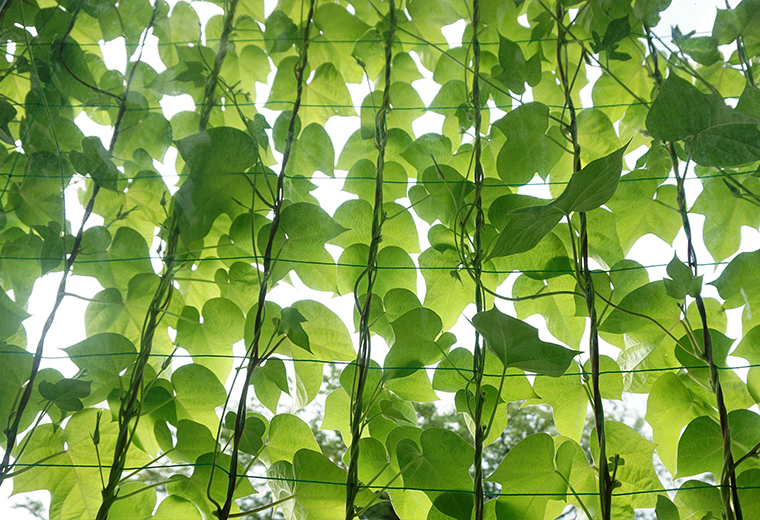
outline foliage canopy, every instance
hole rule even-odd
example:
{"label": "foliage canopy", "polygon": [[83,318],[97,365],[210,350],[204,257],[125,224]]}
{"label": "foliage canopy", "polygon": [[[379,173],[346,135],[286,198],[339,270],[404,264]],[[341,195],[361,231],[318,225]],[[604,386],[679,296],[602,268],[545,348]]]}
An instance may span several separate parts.
{"label": "foliage canopy", "polygon": [[[739,252],[743,227],[758,228],[760,141],[760,0],[747,0],[718,12],[712,34],[683,33],[677,26],[666,41],[651,32],[671,0],[281,0],[271,7],[262,0],[215,0],[217,14],[200,21],[202,2],[131,0],[5,0],[0,6],[3,60],[0,83],[0,420],[4,431],[0,483],[17,493],[49,490],[51,519],[179,518],[227,520],[276,507],[288,520],[352,520],[387,500],[401,520],[538,520],[557,517],[572,504],[580,518],[633,519],[636,509],[655,509],[658,519],[760,518],[760,415],[752,409],[760,400],[760,251]],[[78,371],[65,374],[48,363],[47,335],[64,300],[78,296],[72,275],[92,278],[101,289],[87,299],[83,339],[63,349]],[[489,448],[506,426],[508,403],[550,405],[556,430],[526,436],[487,474]],[[38,344],[26,344],[30,297],[41,276],[62,280]],[[270,291],[287,284],[351,298],[354,322],[347,323],[326,304],[306,298],[282,306]],[[470,432],[422,425],[413,404],[435,401],[448,393]],[[625,393],[644,395],[652,440],[604,412]],[[341,460],[327,455],[298,410],[315,410],[346,445]],[[672,253],[661,275],[631,258],[642,239]],[[340,186],[344,201],[333,211],[313,194],[318,182]],[[654,451],[679,486],[666,489],[655,471]],[[106,127],[109,139],[83,135],[82,117]],[[109,45],[129,56],[123,70],[106,66]],[[580,443],[587,411],[594,416],[588,455]],[[323,392],[324,365],[339,371],[339,385]],[[248,497],[268,493],[272,503],[240,511]],[[166,118],[166,96],[182,96],[183,109]],[[441,126],[421,132],[416,120],[437,113]],[[355,130],[337,150],[335,121]],[[463,28],[460,42],[445,40],[444,26]],[[546,326],[542,333],[524,320],[536,314]],[[80,219],[66,194],[78,189]],[[741,326],[728,326],[731,309],[741,313]]]}

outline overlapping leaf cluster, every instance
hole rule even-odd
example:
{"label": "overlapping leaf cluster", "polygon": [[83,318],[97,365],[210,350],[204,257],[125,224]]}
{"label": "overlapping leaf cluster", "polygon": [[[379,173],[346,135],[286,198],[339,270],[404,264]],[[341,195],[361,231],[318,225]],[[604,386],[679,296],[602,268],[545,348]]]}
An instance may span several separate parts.
{"label": "overlapping leaf cluster", "polygon": [[[760,517],[760,416],[751,409],[760,400],[760,251],[740,252],[742,228],[759,226],[760,94],[756,85],[760,47],[760,1],[747,0],[719,12],[711,35],[674,31],[661,42],[650,32],[669,0],[378,0],[300,1],[226,0],[203,25],[192,3],[139,0],[9,0],[0,7],[3,61],[0,79],[0,420],[4,433],[0,483],[18,492],[50,491],[50,518],[230,518],[258,511],[239,511],[240,498],[269,493],[286,519],[363,518],[376,502],[388,500],[401,520],[555,519],[569,504],[592,518],[633,518],[636,508],[655,508],[659,519]],[[84,316],[85,339],[64,350],[79,370],[74,374],[43,367],[46,334],[61,302],[76,292],[70,275],[90,277],[100,285]],[[482,475],[484,453],[507,424],[507,402],[551,405],[558,436],[536,433],[518,444],[491,474]],[[281,307],[268,292],[297,278],[309,289],[354,297],[355,323],[345,323],[329,306],[307,298]],[[43,275],[62,278],[52,313],[37,345],[27,345],[25,322],[34,285]],[[471,432],[419,428],[414,403],[435,401],[444,393],[451,397]],[[621,400],[623,393],[646,394],[651,441],[621,422],[605,420],[604,400]],[[664,279],[656,279],[628,255],[643,236],[655,235],[666,251],[683,232]],[[342,461],[327,458],[298,411],[317,407],[348,448]],[[315,174],[335,179],[349,198],[330,214],[313,194]],[[333,116],[354,117],[360,126],[338,150],[326,126]],[[129,58],[124,72],[106,67],[103,51],[108,45],[122,46]],[[75,121],[82,113],[109,130],[108,138],[85,137]],[[165,96],[189,95],[193,102],[167,120],[160,105]],[[428,112],[444,116],[440,132],[421,133],[414,121]],[[320,397],[326,363],[340,368],[340,387]],[[427,74],[440,89],[426,107],[415,82]],[[589,458],[579,443],[588,411],[596,417]],[[84,218],[72,219],[63,194],[78,187]],[[655,473],[654,451],[671,477],[685,479],[668,491]],[[519,188],[538,181],[548,184],[552,199],[534,198]],[[448,46],[442,27],[463,23],[462,45]],[[728,264],[714,276],[707,257],[696,258],[694,243],[703,242],[715,262]],[[471,304],[471,337],[450,332]],[[256,88],[268,83],[268,119],[258,112]],[[746,377],[728,366],[729,354],[752,365]],[[156,165],[171,157],[178,177],[162,177]],[[728,328],[726,310],[742,308],[741,327]],[[552,341],[523,320],[540,314]],[[142,58],[151,45],[164,65],[157,70]],[[598,339],[615,347],[616,358],[599,354]],[[593,106],[584,106],[579,91],[590,87]],[[389,349],[384,359],[369,347],[382,341]],[[704,220],[701,237],[691,233],[691,220]],[[357,107],[348,88],[366,89]],[[248,397],[269,411],[247,412]],[[279,404],[283,393],[290,395],[291,411]],[[625,153],[645,150],[633,165]],[[171,477],[155,481],[155,467]]]}

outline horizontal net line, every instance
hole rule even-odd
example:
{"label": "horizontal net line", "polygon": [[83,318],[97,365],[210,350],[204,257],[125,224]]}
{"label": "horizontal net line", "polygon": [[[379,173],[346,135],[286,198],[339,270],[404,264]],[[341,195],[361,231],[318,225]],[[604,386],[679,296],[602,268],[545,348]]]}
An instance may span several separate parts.
{"label": "horizontal net line", "polygon": [[[418,111],[457,110],[468,107],[464,104],[459,106],[437,105],[427,105],[392,107],[389,112],[400,111]],[[117,105],[96,104],[48,104],[49,108],[75,108],[82,109],[93,108],[105,110],[121,108]],[[300,108],[351,108],[355,109],[368,108],[374,108],[370,105],[336,104],[316,104],[302,103]],[[261,102],[238,102],[237,106],[252,106],[268,108],[273,111],[284,110],[280,108],[270,108],[266,105],[295,104],[289,100],[276,100]],[[641,101],[630,103],[601,104],[582,107],[582,109],[594,109],[628,107],[644,105]],[[160,106],[125,108],[127,112],[163,111],[164,107]],[[24,108],[29,107],[45,107],[38,103],[26,103],[11,101],[9,104]],[[503,105],[485,106],[480,110],[501,109],[511,109],[514,105]],[[196,103],[180,103],[179,107],[186,106],[189,110],[181,110],[176,113],[195,111]],[[543,104],[547,107],[561,109],[563,105]],[[235,106],[235,104],[223,105],[215,102],[212,106],[220,107],[225,106]],[[358,117],[356,116],[342,116],[346,117]]]}
{"label": "horizontal net line", "polygon": [[[683,370],[693,370],[710,369],[707,365],[678,365],[680,366],[639,369],[600,370],[599,375],[605,375],[665,372]],[[177,354],[169,355],[150,353],[149,357],[160,359],[172,358],[191,359],[231,359],[242,360],[249,358],[243,355],[223,354]],[[370,365],[369,370],[402,370],[415,371],[419,370],[438,371],[472,372],[472,368],[464,368],[448,366],[391,366],[385,367]],[[136,356],[137,352],[111,352],[107,353],[97,353],[62,355],[43,355],[41,359],[50,360],[58,360],[121,356]],[[346,366],[361,366],[355,361],[344,361],[301,358],[271,357],[284,362],[322,364]],[[579,372],[567,372],[559,376],[549,376],[544,374],[529,372],[514,374],[503,374],[504,378],[524,377],[526,373],[540,377],[570,377],[591,375],[591,372],[581,371]],[[733,367],[714,365],[717,370],[740,370],[760,367],[760,364],[746,364]],[[28,355],[29,351],[0,351],[0,357],[7,355]],[[484,373],[483,376],[501,378],[503,373]]]}
{"label": "horizontal net line", "polygon": [[[522,183],[486,184],[487,189],[498,189],[531,186],[565,186],[570,181],[544,181],[533,183]],[[736,172],[730,172],[684,177],[685,182],[712,178],[731,177],[756,173],[760,172],[760,168]],[[120,177],[115,182],[130,182],[147,179],[185,178],[190,176],[186,173],[163,174],[156,173],[137,177]],[[60,183],[60,178],[34,173],[26,174],[7,172],[0,172],[0,178],[5,177],[17,178],[21,180],[25,178],[44,178]],[[342,176],[326,176],[318,180],[353,181],[359,181],[376,182],[376,177],[340,175]],[[630,178],[621,177],[618,182],[644,182],[653,181],[664,182],[675,177],[652,177]],[[423,182],[416,182],[420,185],[431,184],[431,185],[442,184],[454,185],[459,184],[472,184],[472,181],[465,180],[461,181],[457,180],[448,181],[440,180],[431,180]],[[263,175],[275,178],[279,175],[275,172],[229,172],[225,175]],[[384,179],[382,184],[391,185],[408,185],[410,180],[390,180]],[[312,180],[314,179],[300,175],[284,174],[285,178],[293,180]],[[497,177],[486,177],[486,182],[488,179],[501,180]],[[79,189],[67,186],[66,189]],[[548,203],[552,200],[545,199]],[[458,153],[470,153],[468,151]],[[415,178],[409,178],[414,182]]]}
{"label": "horizontal net line", "polygon": [[[241,473],[234,476],[266,481],[274,481],[296,483],[340,486],[345,487],[347,483],[341,482],[269,476]],[[475,494],[472,489],[464,490],[456,488],[427,488],[404,486],[388,486],[359,484],[359,488],[369,490],[410,490],[426,492],[433,492]],[[704,486],[693,486],[678,488],[663,488],[622,492],[612,492],[613,496],[624,496],[685,491],[701,489],[720,489],[724,485],[704,483]],[[491,497],[564,497],[572,495],[585,496],[598,496],[598,492],[581,492],[573,493],[569,491],[565,493],[526,493],[490,492],[484,494]],[[125,467],[124,471],[134,471],[142,469],[162,469],[208,467],[215,467],[229,476],[229,469],[210,462],[208,463],[186,463],[158,465],[152,465],[146,468],[142,467]],[[24,463],[15,463],[20,467],[50,467],[65,468],[110,469],[110,465],[88,464]],[[737,486],[736,489],[743,490],[760,489],[760,486]],[[499,482],[485,480],[489,482]],[[298,498],[297,493],[294,498]]]}
{"label": "horizontal net line", "polygon": [[[74,264],[92,264],[128,262],[146,260],[162,260],[163,256],[147,256],[123,258],[115,258],[91,260],[81,259],[83,255],[95,253],[81,253]],[[531,273],[570,274],[575,273],[573,269],[515,269],[510,270],[482,269],[481,273],[493,274]],[[377,266],[376,269],[390,271],[416,270],[423,271],[440,271],[444,270],[453,271],[460,270],[461,265],[453,265],[451,266]],[[366,268],[366,264],[353,264],[337,262],[326,262],[276,258],[277,262],[291,263],[306,265],[316,265],[355,268]],[[258,257],[242,255],[229,257],[219,256],[198,258],[185,260],[185,262],[192,263],[206,261],[264,260],[263,256]],[[596,273],[603,272],[607,273],[614,272],[667,267],[667,263],[606,269],[591,269]],[[23,261],[61,261],[62,257],[26,257],[0,256],[0,260]],[[727,260],[717,262],[697,263],[699,267],[726,265],[731,262]],[[204,280],[184,279],[190,282],[196,281],[203,282]],[[234,245],[220,247],[235,247]],[[108,251],[102,251],[98,253],[105,253]]]}
{"label": "horizontal net line", "polygon": [[[141,44],[128,44],[111,40],[103,43],[77,42],[71,36],[72,44],[80,47],[121,46],[130,48],[135,47],[156,47],[176,45],[198,46],[199,40],[147,41]],[[308,45],[331,44],[358,44],[371,43],[384,44],[385,40],[378,38],[338,40],[321,39],[311,38]],[[292,38],[282,37],[268,38],[263,36],[254,38],[240,38],[230,37],[226,40],[230,43],[285,42],[300,43],[304,38]],[[462,46],[450,47],[450,43],[446,41],[433,42],[416,40],[396,40],[393,44],[420,46],[428,46],[449,47],[448,51],[464,47]],[[552,38],[534,38],[511,40],[515,43],[526,43],[557,42],[557,37]],[[21,47],[27,47],[27,40],[15,40],[9,39],[4,41],[5,44],[12,43]],[[30,42],[28,46],[49,46],[57,41],[48,42]],[[480,46],[499,46],[501,42],[493,41],[481,41]],[[646,38],[647,34],[631,32],[629,35],[641,38]],[[221,38],[204,38],[204,42],[220,42]],[[595,41],[591,36],[587,38],[577,38],[573,41]],[[673,40],[672,36],[665,36],[660,38]],[[709,31],[703,34],[711,34]]]}
{"label": "horizontal net line", "polygon": [[[112,40],[102,43],[76,42],[72,36],[73,43],[79,47],[122,46],[129,48],[135,47],[155,47],[177,45],[197,45],[200,40],[178,40],[151,42],[146,41],[140,44],[128,44]],[[277,42],[301,42],[303,38],[285,38],[281,37],[269,38],[263,37],[253,38],[237,38],[231,37],[226,40],[232,43]],[[382,44],[386,41],[382,39],[332,40],[311,38],[309,44],[335,44],[375,43]],[[447,47],[451,50],[461,48],[462,46],[449,47],[448,41],[431,42],[416,40],[404,41],[398,39],[395,43],[403,45]],[[510,40],[516,43],[536,43],[548,41],[557,42],[556,38],[533,38]],[[7,39],[4,43],[12,43],[18,46],[27,47],[27,40],[17,40]],[[28,46],[49,46],[55,42],[30,42]],[[498,46],[501,42],[491,41],[481,41],[480,46]],[[646,34],[633,32],[629,35],[640,38],[647,38]],[[204,38],[204,42],[220,42],[221,38]],[[700,31],[691,35],[712,35],[711,31]],[[587,38],[577,38],[573,41],[595,41],[591,36]],[[674,41],[673,35],[664,35],[658,38]]]}

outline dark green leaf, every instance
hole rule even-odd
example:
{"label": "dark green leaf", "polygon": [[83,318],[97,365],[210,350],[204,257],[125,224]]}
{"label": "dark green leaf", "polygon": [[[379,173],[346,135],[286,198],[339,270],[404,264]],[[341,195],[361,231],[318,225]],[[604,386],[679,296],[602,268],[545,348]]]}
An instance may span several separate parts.
{"label": "dark green leaf", "polygon": [[253,164],[257,156],[257,146],[245,132],[233,128],[219,127],[195,134],[177,142],[178,149],[190,171],[189,175],[181,187],[176,196],[180,217],[179,226],[184,242],[189,244],[204,237],[220,214],[226,213],[233,219],[242,209],[234,200],[250,201],[250,186],[244,177],[244,171]]}
{"label": "dark green leaf", "polygon": [[47,400],[51,401],[63,411],[68,412],[78,411],[83,409],[83,404],[81,399],[86,398],[90,393],[91,382],[73,379],[62,379],[53,384],[47,381],[42,381],[39,386],[40,395]]}
{"label": "dark green leaf", "polygon": [[472,319],[473,325],[486,341],[487,348],[496,355],[502,362],[506,366],[556,377],[561,376],[567,369],[573,359],[579,352],[554,344],[541,341],[538,337],[538,330],[522,321],[511,317],[494,307],[490,310],[478,313]]}
{"label": "dark green leaf", "polygon": [[500,69],[492,71],[494,78],[500,81],[516,94],[521,95],[525,92],[525,83],[532,87],[536,86],[540,82],[542,77],[541,70],[541,59],[539,53],[534,54],[530,59],[526,59],[520,46],[510,39],[500,36],[499,52],[498,53]]}
{"label": "dark green leaf", "polygon": [[695,298],[702,286],[702,276],[695,277],[689,267],[679,260],[675,255],[673,259],[668,265],[667,272],[671,279],[664,279],[665,288],[668,295],[678,300],[682,300],[688,295]]}
{"label": "dark green leaf", "polygon": [[684,140],[689,154],[696,163],[707,166],[732,166],[755,161],[760,159],[760,120],[747,114],[727,106],[719,96],[703,94],[692,84],[672,73],[665,82],[647,116],[647,129],[654,138],[666,141],[679,141]]}

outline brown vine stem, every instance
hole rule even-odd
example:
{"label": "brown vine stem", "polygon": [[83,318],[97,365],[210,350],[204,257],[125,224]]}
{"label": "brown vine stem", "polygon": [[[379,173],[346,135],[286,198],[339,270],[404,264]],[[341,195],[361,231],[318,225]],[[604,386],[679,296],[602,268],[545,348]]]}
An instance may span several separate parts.
{"label": "brown vine stem", "polygon": [[[360,441],[364,428],[364,392],[371,361],[371,348],[370,327],[372,292],[376,281],[377,269],[377,257],[382,239],[382,228],[386,217],[383,208],[383,187],[386,144],[387,146],[387,115],[390,110],[391,68],[393,55],[392,48],[397,26],[395,0],[389,2],[389,25],[385,40],[385,83],[381,105],[375,116],[375,146],[378,151],[376,166],[375,191],[371,237],[366,267],[357,279],[354,286],[355,307],[360,316],[359,329],[359,343],[351,395],[351,408],[350,424],[352,435],[347,472],[345,515],[346,520],[351,520],[356,517],[355,503],[359,490],[358,470],[360,451]],[[358,291],[361,281],[366,278],[367,282],[365,301],[361,304]]]}
{"label": "brown vine stem", "polygon": [[[726,520],[743,520],[736,480],[735,465],[733,457],[731,434],[728,419],[728,413],[724,397],[718,369],[715,364],[712,340],[708,325],[708,321],[705,306],[700,292],[698,292],[695,299],[702,327],[703,339],[703,357],[708,363],[712,390],[715,394],[720,426],[723,442],[723,464],[720,479],[720,491],[725,511]],[[677,184],[677,202],[687,243],[687,262],[695,277],[698,273],[698,264],[693,242],[684,186],[684,180],[688,163],[684,170],[684,176],[680,173],[678,156],[673,142],[666,143],[670,155]],[[664,80],[658,66],[658,59],[649,27],[645,27],[650,52],[653,56],[654,78],[658,89],[662,88]]]}
{"label": "brown vine stem", "polygon": [[230,0],[229,7],[225,16],[223,28],[220,39],[219,46],[211,73],[207,78],[205,86],[204,101],[201,110],[199,125],[200,130],[205,130],[209,122],[211,111],[214,105],[214,94],[217,85],[220,72],[228,50],[229,42],[229,37],[232,31],[234,18],[238,0]]}
{"label": "brown vine stem", "polygon": [[[156,292],[153,297],[141,331],[140,348],[130,379],[127,395],[123,396],[119,409],[118,420],[119,431],[114,450],[114,455],[109,474],[108,481],[101,492],[103,500],[96,516],[97,520],[107,520],[110,509],[117,499],[127,457],[141,414],[142,400],[139,395],[143,389],[145,369],[150,359],[154,334],[163,312],[171,301],[174,257],[178,240],[178,230],[176,226],[176,219],[172,218],[168,235],[166,239],[167,249],[164,258],[165,271],[160,280]],[[108,152],[112,154],[118,139],[120,124],[126,111],[128,93],[138,65],[141,60],[147,34],[154,23],[158,10],[159,2],[155,3],[151,18],[143,34],[140,54],[131,69],[128,77],[125,91],[120,105]],[[96,194],[94,190],[92,202]]]}
{"label": "brown vine stem", "polygon": [[308,13],[305,21],[300,60],[294,71],[297,87],[296,96],[289,124],[287,138],[282,160],[281,169],[277,179],[276,196],[274,201],[273,216],[268,239],[263,258],[263,276],[259,291],[254,324],[254,336],[248,348],[248,364],[238,405],[233,434],[233,446],[230,458],[227,492],[224,504],[217,509],[216,516],[221,520],[229,518],[237,483],[240,446],[246,422],[247,400],[249,386],[255,369],[262,361],[259,351],[259,342],[264,321],[265,305],[269,282],[274,264],[273,251],[275,239],[279,228],[284,199],[284,185],[285,173],[295,139],[296,119],[300,110],[305,80],[304,76],[308,60],[309,35],[317,0],[310,0]]}
{"label": "brown vine stem", "polygon": [[[480,0],[473,0],[472,17],[473,34],[472,39],[473,58],[472,63],[472,103],[474,115],[474,173],[475,195],[471,208],[475,213],[474,250],[472,264],[475,287],[475,296],[476,312],[483,312],[485,305],[485,294],[481,277],[482,273],[483,250],[481,232],[484,226],[481,192],[484,182],[484,175],[481,160],[481,132],[482,118],[480,100],[480,59],[481,55],[479,38],[480,16]],[[485,504],[483,464],[483,449],[489,425],[483,424],[483,409],[485,398],[483,394],[482,384],[486,354],[485,343],[476,330],[473,354],[473,373],[475,382],[474,441],[474,520],[483,520],[485,512]],[[467,235],[466,229],[469,216],[469,211],[461,223],[463,236]]]}
{"label": "brown vine stem", "polygon": [[[580,212],[580,219],[580,260],[580,276],[577,284],[583,288],[590,322],[589,345],[589,354],[591,369],[592,402],[599,452],[598,458],[599,476],[599,494],[602,520],[611,520],[612,492],[614,488],[614,481],[609,469],[607,457],[604,410],[600,388],[600,380],[598,322],[596,313],[595,294],[589,261],[587,220],[585,212]],[[565,102],[570,118],[570,122],[567,128],[573,146],[573,173],[581,170],[580,146],[578,142],[576,114],[571,92],[572,87],[569,83],[565,67],[567,63],[567,47],[566,34],[570,34],[563,22],[566,13],[562,3],[557,1],[555,15],[558,33],[556,56],[560,83],[564,89]]]}

